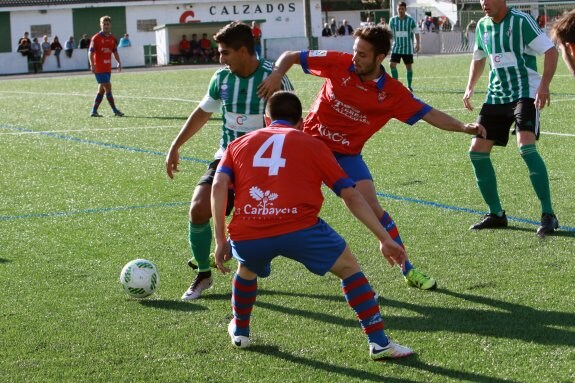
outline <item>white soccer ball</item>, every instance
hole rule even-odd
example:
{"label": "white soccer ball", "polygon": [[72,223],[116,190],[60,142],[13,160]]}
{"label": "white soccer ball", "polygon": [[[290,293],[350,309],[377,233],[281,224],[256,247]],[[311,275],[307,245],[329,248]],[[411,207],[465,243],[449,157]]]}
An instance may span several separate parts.
{"label": "white soccer ball", "polygon": [[121,271],[120,280],[126,293],[132,297],[137,298],[144,298],[154,293],[158,289],[160,282],[159,274],[155,265],[150,261],[143,259],[135,259],[126,264]]}

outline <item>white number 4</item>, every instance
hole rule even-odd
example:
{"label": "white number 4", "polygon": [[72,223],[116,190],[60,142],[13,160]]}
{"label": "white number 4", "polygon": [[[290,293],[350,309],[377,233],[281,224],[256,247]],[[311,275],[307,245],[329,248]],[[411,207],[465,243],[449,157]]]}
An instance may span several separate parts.
{"label": "white number 4", "polygon": [[[267,139],[261,146],[256,153],[253,159],[253,167],[268,167],[268,175],[273,176],[278,175],[279,168],[285,167],[286,159],[281,157],[285,136],[284,134],[274,134]],[[271,145],[272,148],[271,153],[271,157],[263,157],[264,153],[268,150]]]}

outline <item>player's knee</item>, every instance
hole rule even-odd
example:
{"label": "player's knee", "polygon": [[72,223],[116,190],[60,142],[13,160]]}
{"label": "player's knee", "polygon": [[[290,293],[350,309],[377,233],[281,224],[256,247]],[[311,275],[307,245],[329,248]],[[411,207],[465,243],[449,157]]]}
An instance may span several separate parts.
{"label": "player's knee", "polygon": [[211,208],[209,204],[196,203],[192,202],[189,212],[189,219],[191,223],[196,224],[204,224],[210,221],[211,215]]}

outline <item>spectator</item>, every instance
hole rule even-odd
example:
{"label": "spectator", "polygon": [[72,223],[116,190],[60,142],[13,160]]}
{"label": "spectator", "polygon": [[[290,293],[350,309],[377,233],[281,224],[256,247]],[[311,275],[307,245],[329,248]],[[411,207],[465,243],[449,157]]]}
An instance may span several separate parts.
{"label": "spectator", "polygon": [[470,20],[470,21],[466,27],[464,42],[465,46],[463,46],[467,49],[473,49],[473,48],[475,44],[475,32],[477,24],[475,20]]}
{"label": "spectator", "polygon": [[34,72],[34,73],[38,73],[38,71],[40,68],[40,64],[42,53],[42,49],[40,43],[39,43],[37,38],[35,37],[32,41],[31,45],[30,46],[30,51],[29,55],[28,60],[32,65]]}
{"label": "spectator", "polygon": [[[266,109],[266,116],[273,121],[269,127],[246,134],[230,144],[217,168],[211,195],[211,208],[214,219],[214,234],[216,243],[215,258],[218,269],[224,274],[230,271],[223,263],[225,257],[234,256],[238,261],[238,268],[233,277],[231,306],[233,317],[227,328],[233,347],[244,348],[250,345],[250,321],[258,290],[258,278],[270,276],[272,262],[276,256],[284,256],[305,265],[308,270],[317,275],[324,275],[329,271],[340,279],[345,300],[355,313],[368,340],[370,357],[374,360],[405,357],[414,354],[412,350],[390,341],[384,331],[384,323],[373,290],[344,239],[318,216],[323,201],[322,184],[326,184],[342,199],[349,210],[379,238],[381,252],[391,265],[403,265],[406,255],[381,225],[353,182],[338,164],[326,145],[301,131],[302,123],[302,106],[296,95],[289,92],[277,92],[271,96]],[[282,213],[273,215],[258,213],[244,214],[254,199],[254,189],[265,191],[265,196],[274,191],[273,206],[281,206]],[[234,203],[237,207],[229,225],[230,246],[226,237],[226,221],[225,214],[229,188],[233,182],[235,193]],[[269,165],[263,166],[256,161],[271,143],[273,152],[282,157],[272,159]]]}
{"label": "spectator", "polygon": [[42,57],[41,64],[43,65],[45,61],[47,56],[51,55],[51,44],[47,35],[44,35],[43,38],[43,42],[41,43],[42,53]]}
{"label": "spectator", "polygon": [[53,41],[51,44],[51,51],[53,51],[57,61],[57,67],[60,68],[61,66],[60,59],[60,55],[63,48],[59,40],[58,36],[55,36]]}
{"label": "spectator", "polygon": [[73,57],[72,56],[75,45],[74,37],[72,36],[70,36],[68,40],[65,43],[64,50],[67,57],[69,58]]}
{"label": "spectator", "polygon": [[434,24],[433,19],[431,15],[427,15],[429,16],[426,16],[424,24],[425,25],[425,29],[429,32],[432,31],[433,27]]}
{"label": "spectator", "polygon": [[185,34],[181,36],[183,37],[182,38],[179,43],[180,62],[183,63],[187,61],[190,57],[191,53],[190,47],[191,48],[190,42],[187,40],[187,36]]}
{"label": "spectator", "polygon": [[121,48],[125,47],[129,47],[131,46],[131,42],[129,38],[129,34],[125,33],[121,39],[120,39],[118,47]]}
{"label": "spectator", "polygon": [[207,33],[203,33],[202,35],[202,39],[199,40],[199,43],[202,54],[206,63],[213,61],[214,56],[210,39],[208,37]]}
{"label": "spectator", "polygon": [[82,37],[82,39],[80,40],[78,48],[81,49],[88,49],[90,45],[90,39],[89,39],[87,34],[83,34]]}
{"label": "spectator", "polygon": [[368,16],[365,22],[361,22],[360,25],[362,27],[374,26],[375,25],[370,16]]}
{"label": "spectator", "polygon": [[324,23],[324,28],[322,30],[322,37],[327,37],[332,36],[331,29],[328,23]]}
{"label": "spectator", "polygon": [[385,27],[387,26],[386,19],[384,17],[380,17],[380,20],[378,24],[381,26]]}
{"label": "spectator", "polygon": [[203,52],[200,46],[199,42],[197,38],[197,34],[193,33],[190,41],[190,56],[192,60],[193,63],[197,63],[200,59],[200,58],[204,57]]}
{"label": "spectator", "polygon": [[254,45],[256,53],[258,58],[262,58],[262,32],[258,25],[254,20],[251,24],[252,34],[254,38]]}
{"label": "spectator", "polygon": [[20,52],[24,57],[28,57],[30,52],[30,48],[31,44],[29,39],[20,38],[19,43],[17,48],[17,52]]}
{"label": "spectator", "polygon": [[350,36],[352,35],[354,30],[353,29],[346,19],[344,19],[342,24],[338,30],[338,34],[342,36]]}
{"label": "spectator", "polygon": [[575,76],[575,10],[565,14],[558,20],[553,23],[551,30],[551,35],[554,41],[562,52],[562,56],[564,61],[571,73]]}
{"label": "spectator", "polygon": [[335,37],[336,36],[338,31],[337,30],[337,23],[335,19],[336,18],[332,18],[330,22],[331,35]]}
{"label": "spectator", "polygon": [[27,41],[29,47],[31,45],[31,41],[29,37],[29,32],[24,32],[24,33],[23,37],[20,38],[18,42],[18,45],[20,45],[25,41]]}

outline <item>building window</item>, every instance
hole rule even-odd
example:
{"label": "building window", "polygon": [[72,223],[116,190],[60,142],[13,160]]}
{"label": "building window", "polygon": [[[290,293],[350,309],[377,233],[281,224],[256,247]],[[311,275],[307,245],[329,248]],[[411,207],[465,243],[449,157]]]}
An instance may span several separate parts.
{"label": "building window", "polygon": [[155,26],[156,28],[157,24],[157,23],[156,19],[148,19],[146,20],[137,20],[137,31],[140,32],[153,32]]}
{"label": "building window", "polygon": [[35,37],[41,38],[42,36],[46,35],[50,37],[51,35],[51,24],[48,24],[44,25],[32,25],[30,28],[30,33],[32,38]]}

